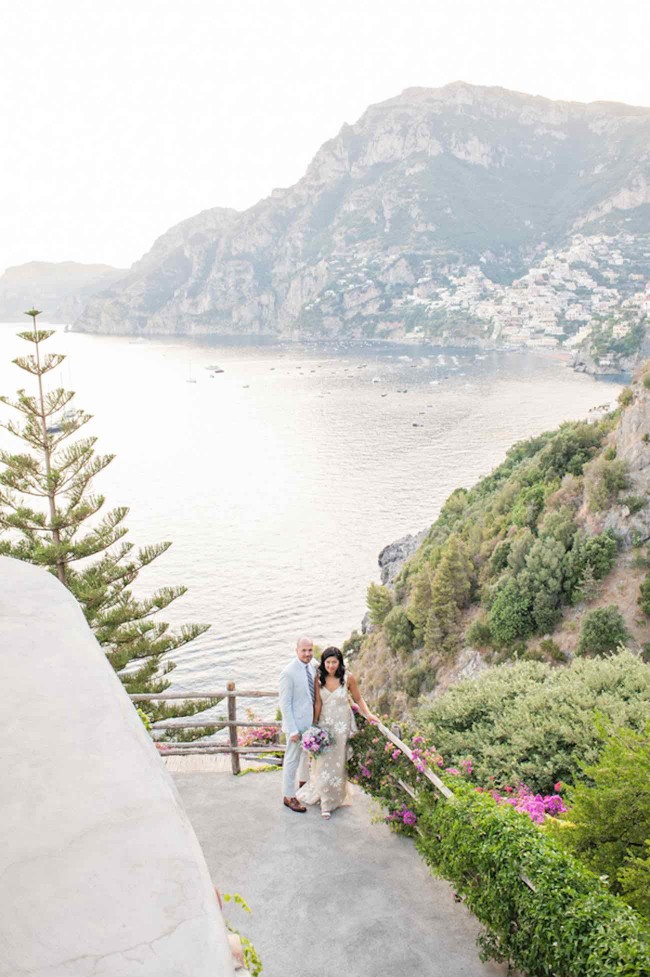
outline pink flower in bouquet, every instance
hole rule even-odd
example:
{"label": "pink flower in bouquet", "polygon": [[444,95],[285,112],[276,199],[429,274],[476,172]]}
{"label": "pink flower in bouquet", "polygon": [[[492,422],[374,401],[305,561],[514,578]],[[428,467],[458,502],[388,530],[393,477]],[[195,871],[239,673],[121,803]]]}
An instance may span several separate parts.
{"label": "pink flower in bouquet", "polygon": [[314,726],[305,731],[301,738],[301,742],[302,748],[312,756],[318,756],[324,752],[331,746],[333,741],[331,737],[325,729]]}

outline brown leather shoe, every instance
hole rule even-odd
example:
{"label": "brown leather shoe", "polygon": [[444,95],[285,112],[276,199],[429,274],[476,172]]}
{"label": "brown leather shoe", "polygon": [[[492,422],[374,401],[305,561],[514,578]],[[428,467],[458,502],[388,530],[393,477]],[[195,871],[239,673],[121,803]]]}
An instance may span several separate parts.
{"label": "brown leather shoe", "polygon": [[306,812],[306,807],[301,804],[295,796],[290,798],[284,797],[283,800],[284,805],[293,811],[297,813],[302,813]]}
{"label": "brown leather shoe", "polygon": [[302,781],[300,782],[299,783],[299,789],[306,785],[306,781]]}

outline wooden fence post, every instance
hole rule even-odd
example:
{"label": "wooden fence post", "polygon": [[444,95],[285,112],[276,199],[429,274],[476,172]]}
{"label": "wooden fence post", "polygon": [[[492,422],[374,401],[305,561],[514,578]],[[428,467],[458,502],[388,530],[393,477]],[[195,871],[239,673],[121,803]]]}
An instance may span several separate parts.
{"label": "wooden fence post", "polygon": [[[231,763],[233,776],[240,773],[240,759],[239,754],[236,749],[238,745],[238,741],[236,720],[237,716],[236,698],[234,694],[228,695],[228,719],[234,724],[229,727],[229,735],[231,748]],[[230,694],[235,692],[235,682],[227,682],[227,689]]]}

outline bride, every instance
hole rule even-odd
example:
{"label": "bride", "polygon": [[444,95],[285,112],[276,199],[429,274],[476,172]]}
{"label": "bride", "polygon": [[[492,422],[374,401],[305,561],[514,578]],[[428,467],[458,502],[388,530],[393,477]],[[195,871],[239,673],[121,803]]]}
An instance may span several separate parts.
{"label": "bride", "polygon": [[346,769],[349,737],[357,731],[349,699],[349,695],[357,704],[360,711],[369,721],[376,722],[376,718],[369,710],[359,691],[358,685],[353,675],[347,674],[341,651],[335,647],[328,647],[321,656],[315,688],[314,722],[329,733],[333,741],[332,745],[312,761],[309,781],[298,792],[296,796],[303,803],[314,804],[320,801],[322,818],[329,819],[332,811],[351,802]]}

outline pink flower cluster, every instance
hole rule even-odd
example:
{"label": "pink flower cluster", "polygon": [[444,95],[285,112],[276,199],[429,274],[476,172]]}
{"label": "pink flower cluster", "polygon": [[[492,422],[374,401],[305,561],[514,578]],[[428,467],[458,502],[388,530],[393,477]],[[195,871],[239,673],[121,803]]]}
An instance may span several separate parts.
{"label": "pink flower cluster", "polygon": [[417,815],[403,804],[401,809],[390,812],[385,818],[385,822],[400,822],[407,826],[412,827],[417,824]]}
{"label": "pink flower cluster", "polygon": [[[568,810],[561,796],[557,793],[549,795],[533,794],[532,790],[522,784],[516,789],[505,786],[504,790],[507,796],[503,796],[497,789],[489,792],[497,803],[511,805],[516,810],[527,814],[535,823],[542,823],[547,815],[556,816]],[[561,787],[560,783],[555,785],[556,789]]]}
{"label": "pink flower cluster", "polygon": [[[413,747],[411,751],[412,761],[419,773],[424,773],[428,766],[432,764],[442,766],[442,759],[434,747],[423,747],[426,740],[421,736],[415,736],[413,739]],[[390,754],[392,761],[397,761],[404,755],[400,749],[395,747],[389,742],[385,744],[384,752]]]}
{"label": "pink flower cluster", "polygon": [[312,756],[317,756],[324,752],[332,745],[333,740],[325,729],[314,726],[311,727],[302,734],[301,742],[302,748]]}
{"label": "pink flower cluster", "polygon": [[277,735],[277,729],[274,727],[261,726],[247,729],[238,735],[238,745],[244,747],[251,747],[257,745],[265,745],[275,742]]}

